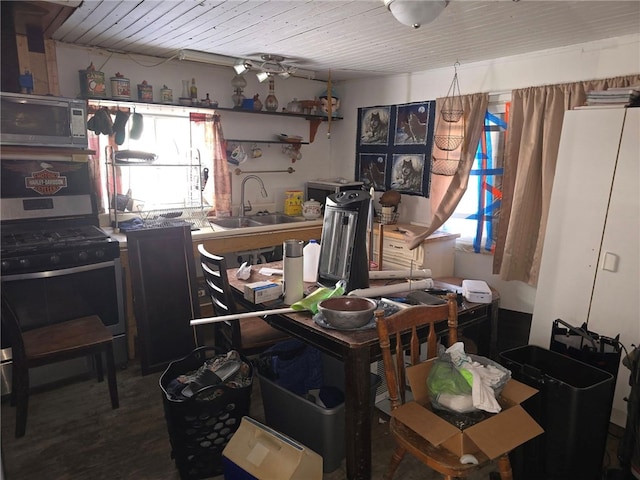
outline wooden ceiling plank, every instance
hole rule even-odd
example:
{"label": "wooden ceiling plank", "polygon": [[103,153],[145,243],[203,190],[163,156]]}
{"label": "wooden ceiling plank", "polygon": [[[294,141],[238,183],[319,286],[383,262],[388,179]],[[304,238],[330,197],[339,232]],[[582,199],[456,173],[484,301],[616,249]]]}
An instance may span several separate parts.
{"label": "wooden ceiling plank", "polygon": [[55,33],[52,38],[56,40],[68,43],[73,43],[72,38],[76,38],[78,35],[78,29],[82,30],[82,24],[90,17],[92,13],[102,3],[102,0],[85,0],[82,3]]}

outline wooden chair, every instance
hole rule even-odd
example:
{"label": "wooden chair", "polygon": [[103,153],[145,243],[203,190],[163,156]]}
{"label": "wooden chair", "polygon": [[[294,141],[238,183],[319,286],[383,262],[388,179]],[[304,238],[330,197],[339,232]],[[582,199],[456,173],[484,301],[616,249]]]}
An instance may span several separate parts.
{"label": "wooden chair", "polygon": [[[258,354],[279,341],[289,339],[290,337],[269,325],[266,321],[259,317],[251,317],[237,320],[215,323],[215,344],[225,349],[234,349],[246,355]],[[206,288],[211,299],[215,315],[227,315],[241,312],[234,299],[228,279],[226,263],[224,257],[208,252],[203,245],[199,243],[198,248],[202,270],[205,278]]]}
{"label": "wooden chair", "polygon": [[6,294],[2,291],[2,331],[7,337],[12,348],[12,384],[11,401],[16,407],[16,422],[15,437],[25,436],[29,396],[29,369],[83,356],[94,355],[98,381],[103,381],[102,353],[106,355],[108,385],[112,409],[120,408],[117,388],[112,335],[97,315],[93,315],[36,328],[22,332],[16,315],[10,304]]}
{"label": "wooden chair", "polygon": [[[435,331],[435,324],[442,321],[448,321],[448,334],[449,346],[458,340],[458,320],[456,298],[456,294],[448,294],[447,304],[439,305],[424,305],[407,308],[385,318],[383,311],[376,311],[376,321],[392,412],[405,402],[406,382],[404,356],[406,349],[410,350],[410,365],[420,362],[420,344],[418,338],[418,330],[422,327],[428,328],[427,347],[427,358],[434,358],[437,353],[437,337]],[[408,452],[434,470],[443,475],[445,479],[463,478],[487,466],[492,461],[481,452],[474,454],[478,460],[478,465],[460,463],[460,458],[445,448],[435,446],[416,433],[407,425],[391,416],[389,426],[397,445],[384,478],[391,480],[404,455]],[[497,461],[499,472],[502,480],[512,480],[512,472],[508,454],[503,454]],[[391,345],[395,341],[395,357],[392,356]]]}

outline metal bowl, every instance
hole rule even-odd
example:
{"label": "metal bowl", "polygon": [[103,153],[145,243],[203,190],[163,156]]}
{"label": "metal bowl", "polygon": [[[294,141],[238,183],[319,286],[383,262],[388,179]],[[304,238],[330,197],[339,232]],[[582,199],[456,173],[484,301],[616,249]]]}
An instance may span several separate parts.
{"label": "metal bowl", "polygon": [[364,326],[370,322],[374,312],[377,308],[377,303],[373,300],[364,297],[350,296],[339,296],[323,300],[318,305],[318,309],[324,317],[327,323],[336,328],[343,329],[352,329]]}

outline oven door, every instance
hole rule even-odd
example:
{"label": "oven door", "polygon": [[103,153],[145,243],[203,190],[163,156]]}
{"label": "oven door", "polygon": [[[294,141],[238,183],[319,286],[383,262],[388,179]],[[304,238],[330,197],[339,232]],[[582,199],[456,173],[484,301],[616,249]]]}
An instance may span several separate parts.
{"label": "oven door", "polygon": [[[26,330],[97,313],[114,336],[114,355],[119,366],[127,362],[127,348],[122,283],[122,270],[119,258],[106,262],[58,270],[2,276],[3,287],[18,317],[22,330]],[[31,387],[38,386],[88,374],[93,370],[92,359],[76,359],[30,370]],[[3,340],[1,356],[2,364],[2,393],[10,393],[10,381],[11,355],[9,345],[5,345]]]}

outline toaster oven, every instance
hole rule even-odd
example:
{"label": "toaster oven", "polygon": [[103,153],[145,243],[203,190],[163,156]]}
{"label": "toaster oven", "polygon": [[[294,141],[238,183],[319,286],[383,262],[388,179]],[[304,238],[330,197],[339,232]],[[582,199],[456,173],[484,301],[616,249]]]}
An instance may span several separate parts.
{"label": "toaster oven", "polygon": [[305,200],[315,200],[324,206],[328,196],[332,194],[347,190],[358,190],[363,188],[363,182],[355,181],[347,181],[346,179],[337,178],[335,179],[308,181],[305,186]]}

